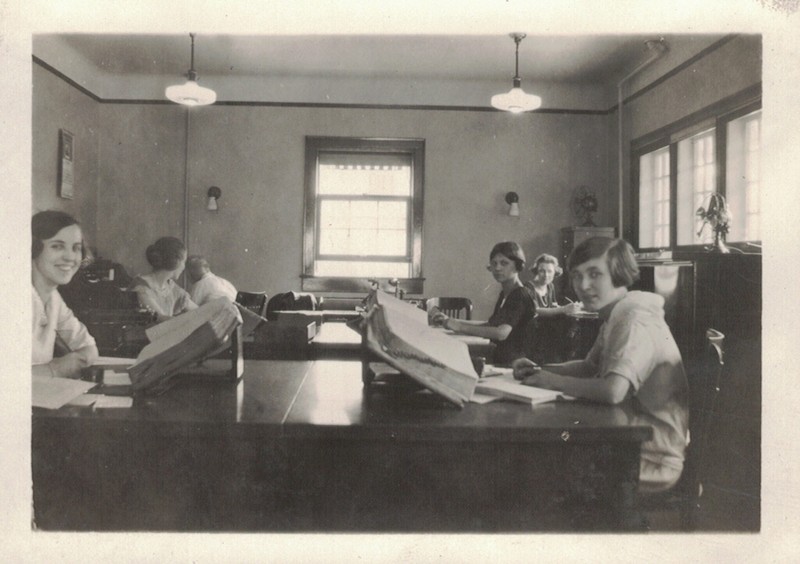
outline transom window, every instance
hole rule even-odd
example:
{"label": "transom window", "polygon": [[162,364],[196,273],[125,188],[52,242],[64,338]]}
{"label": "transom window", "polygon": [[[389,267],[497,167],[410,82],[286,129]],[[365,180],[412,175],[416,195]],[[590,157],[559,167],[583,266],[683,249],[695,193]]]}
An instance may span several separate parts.
{"label": "transom window", "polygon": [[422,183],[424,142],[420,140],[366,139],[307,137],[306,142],[306,217],[303,288],[326,291],[360,291],[369,287],[369,279],[384,278],[404,280],[406,291],[416,291],[409,280],[419,278],[421,257]]}

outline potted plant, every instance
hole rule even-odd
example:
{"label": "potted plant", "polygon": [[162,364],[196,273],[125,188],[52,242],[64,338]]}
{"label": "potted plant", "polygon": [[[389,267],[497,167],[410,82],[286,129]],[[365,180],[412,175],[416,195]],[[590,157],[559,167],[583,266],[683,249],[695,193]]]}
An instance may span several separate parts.
{"label": "potted plant", "polygon": [[710,252],[726,253],[731,253],[725,242],[725,239],[728,232],[731,216],[724,196],[716,192],[711,194],[708,205],[705,209],[702,206],[697,209],[696,214],[702,223],[697,233],[699,238],[707,224],[714,232],[714,240],[713,244],[709,249]]}

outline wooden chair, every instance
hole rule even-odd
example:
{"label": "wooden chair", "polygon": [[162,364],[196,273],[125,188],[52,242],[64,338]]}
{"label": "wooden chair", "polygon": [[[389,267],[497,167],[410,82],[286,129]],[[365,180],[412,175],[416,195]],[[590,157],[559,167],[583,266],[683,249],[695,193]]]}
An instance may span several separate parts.
{"label": "wooden chair", "polygon": [[471,320],[473,305],[469,298],[459,297],[439,297],[426,299],[426,310],[429,311],[434,307],[436,307],[448,316],[453,318]]}
{"label": "wooden chair", "polygon": [[718,398],[724,375],[724,343],[725,335],[710,327],[706,332],[706,338],[708,351],[706,356],[692,372],[690,382],[690,443],[687,447],[682,475],[674,487],[667,491],[654,494],[644,494],[640,496],[640,508],[644,513],[648,522],[658,513],[669,511],[677,512],[680,529],[684,531],[694,531],[697,525],[697,512],[703,492],[701,477],[704,462],[703,458],[708,451],[710,431],[715,419]]}
{"label": "wooden chair", "polygon": [[248,292],[238,291],[236,298],[236,302],[243,307],[263,317],[266,317],[267,303],[267,299],[268,297],[266,292]]}

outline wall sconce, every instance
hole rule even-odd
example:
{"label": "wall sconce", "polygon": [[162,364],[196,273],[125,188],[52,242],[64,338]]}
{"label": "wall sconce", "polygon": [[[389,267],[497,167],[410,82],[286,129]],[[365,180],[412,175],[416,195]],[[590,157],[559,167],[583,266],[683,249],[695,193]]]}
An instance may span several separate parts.
{"label": "wall sconce", "polygon": [[208,199],[207,202],[207,211],[218,211],[218,199],[221,198],[221,189],[216,186],[212,186],[208,189],[207,194]]}
{"label": "wall sconce", "polygon": [[519,201],[519,197],[517,193],[512,191],[513,192],[508,192],[505,196],[505,200],[509,207],[508,215],[510,216],[519,217],[519,207],[518,203]]}

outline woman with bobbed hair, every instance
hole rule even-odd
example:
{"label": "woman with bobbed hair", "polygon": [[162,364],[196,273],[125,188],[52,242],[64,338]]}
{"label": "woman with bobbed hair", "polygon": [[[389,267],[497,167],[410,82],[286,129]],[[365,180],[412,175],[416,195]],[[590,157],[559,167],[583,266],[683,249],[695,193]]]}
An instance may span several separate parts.
{"label": "woman with bobbed hair", "polygon": [[536,315],[536,305],[529,289],[520,281],[519,274],[525,267],[525,254],[517,242],[501,242],[494,246],[490,254],[490,264],[487,268],[497,282],[501,284],[501,290],[492,315],[488,321],[477,321],[453,319],[441,312],[435,312],[431,318],[434,323],[456,332],[490,339],[496,344],[494,363],[498,365],[508,365],[516,359],[524,357],[529,344],[533,321]]}
{"label": "woman with bobbed hair", "polygon": [[554,280],[556,276],[560,276],[563,271],[554,255],[543,253],[536,258],[530,270],[535,276],[525,285],[531,289],[537,305],[537,313],[540,318],[550,317],[578,312],[582,307],[581,302],[558,305],[555,294]]}
{"label": "woman with bobbed hair", "polygon": [[168,237],[160,238],[146,249],[146,258],[152,269],[151,273],[137,276],[132,280],[130,288],[136,292],[141,306],[154,312],[159,322],[163,321],[184,312],[198,307],[191,299],[189,294],[174,281],[183,273],[188,251],[182,241],[174,237]]}
{"label": "woman with bobbed hair", "polygon": [[[84,256],[85,249],[81,227],[75,218],[64,212],[51,210],[37,213],[32,217],[32,376],[79,378],[82,369],[88,367],[99,354],[93,337],[62,300],[57,288],[70,282],[77,271]],[[56,345],[64,355],[54,358]]]}
{"label": "woman with bobbed hair", "polygon": [[688,443],[688,386],[681,355],[664,317],[664,298],[653,293],[627,289],[639,278],[639,270],[632,247],[622,239],[595,237],[580,243],[572,252],[568,261],[569,276],[574,290],[588,311],[597,312],[603,321],[598,337],[585,359],[538,367],[527,358],[514,361],[514,376],[524,384],[558,390],[575,397],[614,405],[630,398],[635,417],[653,428],[653,437],[641,445],[639,491],[649,493],[668,489],[677,482],[682,472],[685,449]]}

